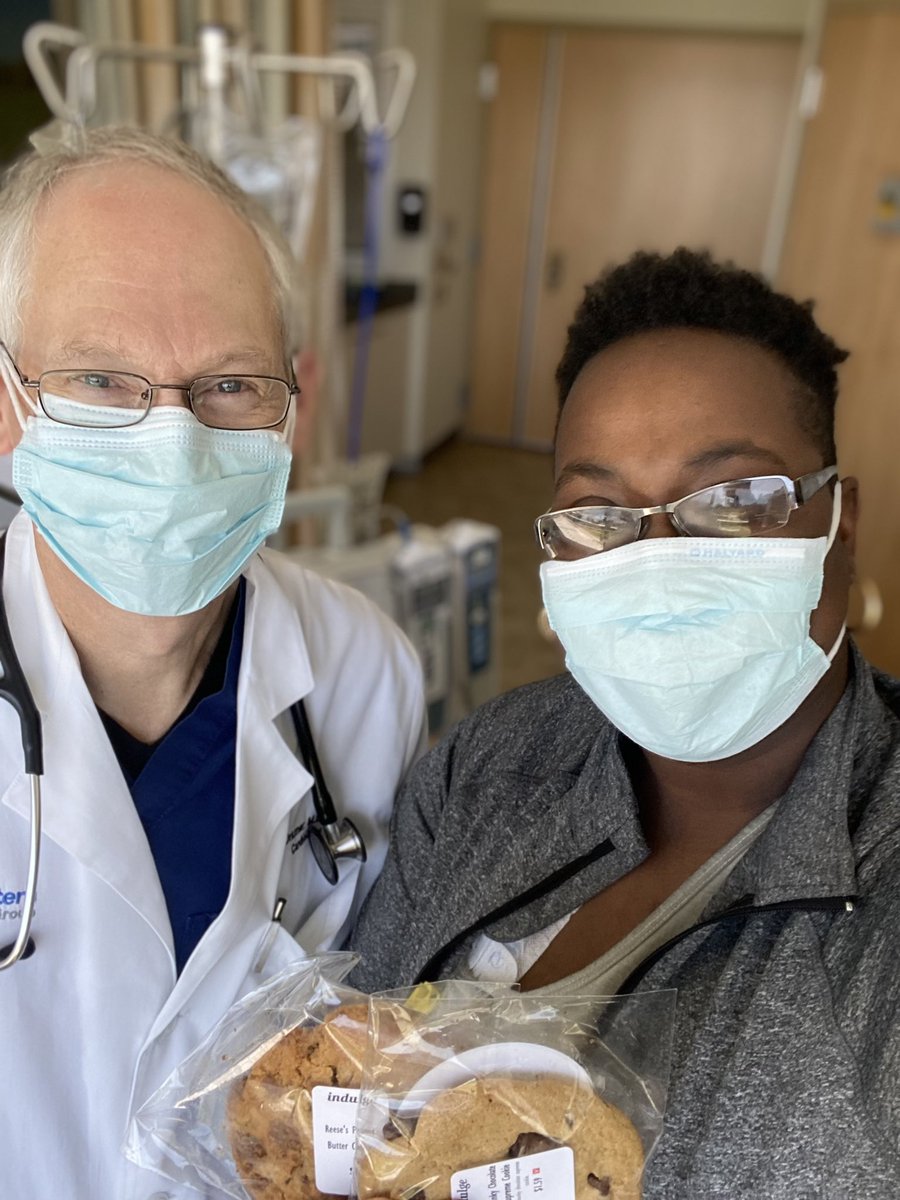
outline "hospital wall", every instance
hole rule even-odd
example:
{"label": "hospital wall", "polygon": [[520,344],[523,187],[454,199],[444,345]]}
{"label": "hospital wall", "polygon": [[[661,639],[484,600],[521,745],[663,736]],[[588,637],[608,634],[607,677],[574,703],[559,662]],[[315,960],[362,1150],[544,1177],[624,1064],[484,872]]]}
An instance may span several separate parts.
{"label": "hospital wall", "polygon": [[[424,455],[461,427],[467,399],[471,333],[471,311],[479,217],[480,161],[483,115],[478,89],[478,72],[486,51],[486,0],[389,0],[384,7],[386,43],[406,46],[417,57],[418,75],[412,105],[389,162],[381,224],[380,271],[382,278],[412,281],[417,293],[407,315],[408,343],[402,374],[403,417],[399,442],[391,447],[395,467],[408,470],[419,466]],[[408,186],[422,189],[425,207],[420,231],[403,231],[398,211],[400,191]],[[372,404],[396,385],[380,390],[378,377],[371,380]]]}
{"label": "hospital wall", "polygon": [[[336,23],[352,29],[371,27],[380,46],[402,45],[415,55],[418,77],[401,133],[391,147],[385,171],[378,252],[379,276],[386,287],[405,291],[405,303],[382,309],[374,321],[361,449],[388,452],[395,470],[416,470],[427,453],[461,427],[467,396],[471,307],[477,239],[482,108],[476,83],[486,44],[486,0],[334,0],[331,10]],[[405,228],[400,213],[401,194],[413,188],[422,196],[423,210],[418,229]],[[361,271],[361,255],[350,253],[348,264],[351,274]],[[355,328],[348,329],[348,370],[354,354]]]}
{"label": "hospital wall", "polygon": [[822,89],[820,106],[806,128],[777,282],[798,296],[815,298],[818,320],[852,354],[841,370],[841,393],[836,420],[841,473],[859,476],[860,514],[852,620],[858,627],[877,617],[879,594],[884,617],[874,630],[858,629],[857,637],[865,653],[879,666],[900,676],[900,473],[896,464],[900,441],[900,143],[896,133],[900,119],[900,4],[846,0],[830,5],[821,44]]}

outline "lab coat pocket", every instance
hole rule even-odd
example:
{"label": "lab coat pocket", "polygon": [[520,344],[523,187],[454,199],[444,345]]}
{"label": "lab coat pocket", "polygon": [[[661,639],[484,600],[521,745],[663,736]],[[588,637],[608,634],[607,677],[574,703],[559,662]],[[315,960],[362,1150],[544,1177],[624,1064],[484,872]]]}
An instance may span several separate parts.
{"label": "lab coat pocket", "polygon": [[308,957],[306,952],[297,940],[282,925],[279,920],[273,919],[269,924],[261,940],[248,981],[249,985],[254,988],[287,967]]}
{"label": "lab coat pocket", "polygon": [[325,884],[328,890],[315,907],[310,910],[306,919],[297,931],[296,937],[307,949],[310,954],[320,954],[332,949],[339,949],[349,933],[351,925],[357,914],[363,898],[360,887],[361,862],[344,860],[340,865],[340,875],[337,884]]}

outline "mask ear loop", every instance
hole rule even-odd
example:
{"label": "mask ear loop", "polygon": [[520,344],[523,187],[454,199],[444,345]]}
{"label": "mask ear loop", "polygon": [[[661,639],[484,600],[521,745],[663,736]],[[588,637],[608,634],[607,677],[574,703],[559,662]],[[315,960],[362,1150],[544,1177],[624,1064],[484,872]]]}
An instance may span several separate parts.
{"label": "mask ear loop", "polygon": [[29,416],[38,415],[39,408],[22,384],[17,372],[12,364],[5,346],[0,343],[0,374],[6,387],[15,415],[20,427],[24,431]]}
{"label": "mask ear loop", "polygon": [[842,513],[842,492],[840,479],[835,484],[833,496],[833,508],[831,524],[826,544],[825,553],[825,557],[829,553],[835,541]]}
{"label": "mask ear loop", "polygon": [[297,400],[297,396],[292,396],[289,408],[281,434],[282,438],[290,449],[293,449],[293,441],[295,432],[297,417],[296,404]]}
{"label": "mask ear loop", "polygon": [[[841,490],[841,484],[839,479],[835,485],[833,500],[833,510],[831,524],[826,544],[824,559],[830,551],[835,541],[842,511]],[[830,651],[826,655],[829,665],[832,663],[842,644],[847,631],[846,620],[842,625],[836,640]]]}

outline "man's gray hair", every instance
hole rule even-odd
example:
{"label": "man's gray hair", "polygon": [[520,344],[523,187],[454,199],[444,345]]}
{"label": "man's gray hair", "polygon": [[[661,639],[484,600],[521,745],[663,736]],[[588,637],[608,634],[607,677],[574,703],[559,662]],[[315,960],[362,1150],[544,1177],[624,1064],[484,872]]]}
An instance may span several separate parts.
{"label": "man's gray hair", "polygon": [[22,335],[21,311],[30,281],[30,259],[36,219],[42,200],[60,181],[74,171],[103,164],[133,161],[160,166],[194,182],[223,201],[256,235],[268,261],[273,281],[273,306],[280,320],[287,353],[296,349],[297,264],[283,235],[263,207],[235,184],[218,167],[181,141],[125,126],[110,126],[81,131],[75,147],[58,143],[46,149],[28,151],[7,170],[0,193],[0,339],[15,355]]}

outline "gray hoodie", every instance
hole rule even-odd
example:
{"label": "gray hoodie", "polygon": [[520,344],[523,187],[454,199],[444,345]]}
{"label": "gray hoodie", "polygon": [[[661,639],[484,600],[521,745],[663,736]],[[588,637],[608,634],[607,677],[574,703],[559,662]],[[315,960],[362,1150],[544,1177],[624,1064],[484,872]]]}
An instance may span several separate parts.
{"label": "gray hoodie", "polygon": [[[900,1200],[900,684],[874,672],[854,650],[852,682],[814,741],[773,818],[694,926],[638,967],[621,991],[678,988],[672,1069],[664,1132],[646,1168],[644,1196],[656,1200]],[[636,866],[648,853],[616,733],[571,678],[563,676],[504,695],[468,719],[414,769],[397,804],[389,860],[360,917],[351,945],[364,957],[351,982],[369,991],[455,975],[479,930],[508,942],[545,928]]]}

